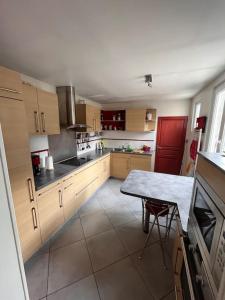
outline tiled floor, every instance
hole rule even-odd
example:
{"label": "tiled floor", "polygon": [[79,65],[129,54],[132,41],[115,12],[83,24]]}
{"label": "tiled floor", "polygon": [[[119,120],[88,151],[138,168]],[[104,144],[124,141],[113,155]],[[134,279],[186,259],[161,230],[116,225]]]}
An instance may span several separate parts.
{"label": "tiled floor", "polygon": [[58,234],[51,239],[25,266],[30,297],[31,300],[37,300],[41,299],[50,300],[135,300],[143,299],[166,300],[175,299],[173,288],[173,279],[170,261],[172,244],[174,235],[172,230],[168,247],[168,260],[169,270],[165,269],[162,263],[162,258],[159,245],[156,241],[158,235],[155,230],[142,260],[137,259],[146,237],[141,228],[141,200],[136,198],[122,195],[120,191],[121,180],[111,179],[98,190],[81,208],[78,214],[71,219]]}

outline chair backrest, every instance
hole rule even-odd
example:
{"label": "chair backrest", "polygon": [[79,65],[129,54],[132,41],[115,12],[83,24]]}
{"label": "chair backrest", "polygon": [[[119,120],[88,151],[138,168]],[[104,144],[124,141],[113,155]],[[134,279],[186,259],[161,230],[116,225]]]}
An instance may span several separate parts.
{"label": "chair backrest", "polygon": [[150,213],[151,214],[159,216],[165,216],[169,214],[169,206],[165,204],[161,204],[153,201],[148,201],[145,203],[145,207]]}

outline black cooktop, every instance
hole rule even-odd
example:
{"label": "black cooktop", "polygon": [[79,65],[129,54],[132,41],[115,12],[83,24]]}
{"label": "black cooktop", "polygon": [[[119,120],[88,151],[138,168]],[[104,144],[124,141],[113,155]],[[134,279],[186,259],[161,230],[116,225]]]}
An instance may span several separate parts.
{"label": "black cooktop", "polygon": [[79,158],[75,157],[61,162],[59,164],[69,165],[74,166],[80,166],[92,160],[92,158],[84,157]]}

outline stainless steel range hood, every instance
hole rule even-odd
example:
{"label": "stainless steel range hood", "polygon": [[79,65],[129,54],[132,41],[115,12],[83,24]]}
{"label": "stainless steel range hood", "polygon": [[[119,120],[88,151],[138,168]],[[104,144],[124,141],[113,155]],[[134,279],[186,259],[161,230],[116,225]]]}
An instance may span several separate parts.
{"label": "stainless steel range hood", "polygon": [[73,86],[60,86],[56,88],[56,91],[58,96],[59,110],[60,126],[64,128],[76,130],[88,128],[90,127],[85,124],[77,124],[76,121],[76,107],[75,94],[75,90]]}

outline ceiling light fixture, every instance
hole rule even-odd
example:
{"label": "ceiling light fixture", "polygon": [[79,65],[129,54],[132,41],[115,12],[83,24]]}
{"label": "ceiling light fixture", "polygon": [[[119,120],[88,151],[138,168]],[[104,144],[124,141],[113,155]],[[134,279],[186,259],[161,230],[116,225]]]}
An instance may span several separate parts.
{"label": "ceiling light fixture", "polygon": [[145,83],[147,83],[148,87],[152,87],[152,74],[147,74],[149,75],[145,75]]}

